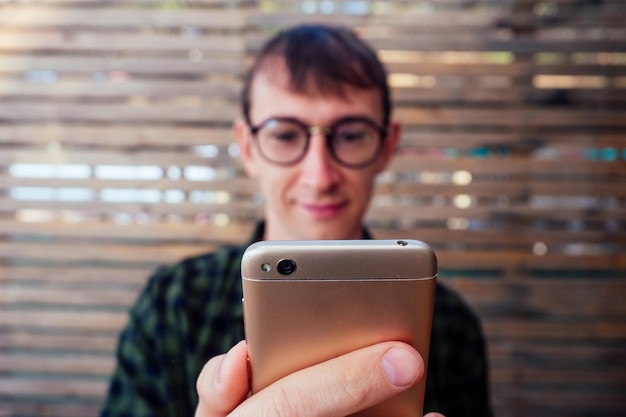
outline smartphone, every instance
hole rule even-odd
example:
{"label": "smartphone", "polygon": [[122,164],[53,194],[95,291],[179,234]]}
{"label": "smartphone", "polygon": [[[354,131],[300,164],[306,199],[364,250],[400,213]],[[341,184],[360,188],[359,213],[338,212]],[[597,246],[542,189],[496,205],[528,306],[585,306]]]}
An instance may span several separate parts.
{"label": "smartphone", "polygon": [[[428,358],[437,269],[435,252],[426,243],[415,240],[333,240],[329,241],[263,241],[250,245],[244,253],[241,266],[245,333],[249,352],[249,369],[253,394],[281,378],[296,371],[366,346],[385,341],[402,341],[410,344],[418,350],[427,364]],[[422,417],[425,377],[417,385],[397,396],[354,415],[361,417],[367,416]]]}

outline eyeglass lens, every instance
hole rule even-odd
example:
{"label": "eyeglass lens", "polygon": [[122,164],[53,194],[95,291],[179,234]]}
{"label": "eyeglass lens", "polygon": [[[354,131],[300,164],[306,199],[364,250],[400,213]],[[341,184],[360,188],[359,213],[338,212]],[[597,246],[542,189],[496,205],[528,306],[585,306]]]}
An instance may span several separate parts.
{"label": "eyeglass lens", "polygon": [[[381,141],[380,132],[372,125],[363,121],[347,121],[337,125],[332,128],[329,141],[330,151],[334,158],[341,163],[350,166],[357,166],[369,163],[379,155]],[[309,137],[309,129],[303,125],[289,120],[270,120],[259,128],[257,132],[257,139],[259,148],[264,157],[273,162],[281,164],[289,164],[298,162],[303,157],[307,150]]]}

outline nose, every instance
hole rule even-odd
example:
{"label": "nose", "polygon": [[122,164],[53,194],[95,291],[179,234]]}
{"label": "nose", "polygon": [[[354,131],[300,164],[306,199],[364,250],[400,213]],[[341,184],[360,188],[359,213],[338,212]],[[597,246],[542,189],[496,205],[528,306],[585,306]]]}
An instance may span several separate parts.
{"label": "nose", "polygon": [[300,164],[300,180],[305,185],[320,190],[325,190],[331,188],[339,182],[340,178],[340,172],[336,163],[332,158],[326,145],[324,134],[318,133],[311,136],[308,150],[304,158]]}

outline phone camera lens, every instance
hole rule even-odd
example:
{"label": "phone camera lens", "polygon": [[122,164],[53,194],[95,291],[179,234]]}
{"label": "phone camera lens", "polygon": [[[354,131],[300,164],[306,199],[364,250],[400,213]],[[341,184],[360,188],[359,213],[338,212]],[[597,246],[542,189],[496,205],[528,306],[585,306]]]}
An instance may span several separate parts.
{"label": "phone camera lens", "polygon": [[293,273],[296,269],[296,264],[293,260],[289,259],[281,259],[277,264],[277,271],[281,274],[285,275],[289,275]]}

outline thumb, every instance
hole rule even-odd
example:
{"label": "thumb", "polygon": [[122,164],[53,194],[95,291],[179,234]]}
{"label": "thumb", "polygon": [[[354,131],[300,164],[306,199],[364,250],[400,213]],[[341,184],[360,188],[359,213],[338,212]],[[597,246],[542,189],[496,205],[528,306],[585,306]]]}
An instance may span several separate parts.
{"label": "thumb", "polygon": [[232,416],[251,416],[312,417],[348,415],[372,406],[404,391],[419,381],[424,374],[424,363],[418,352],[410,346],[399,342],[386,342],[361,349],[294,373],[265,388],[245,401],[233,412]]}

